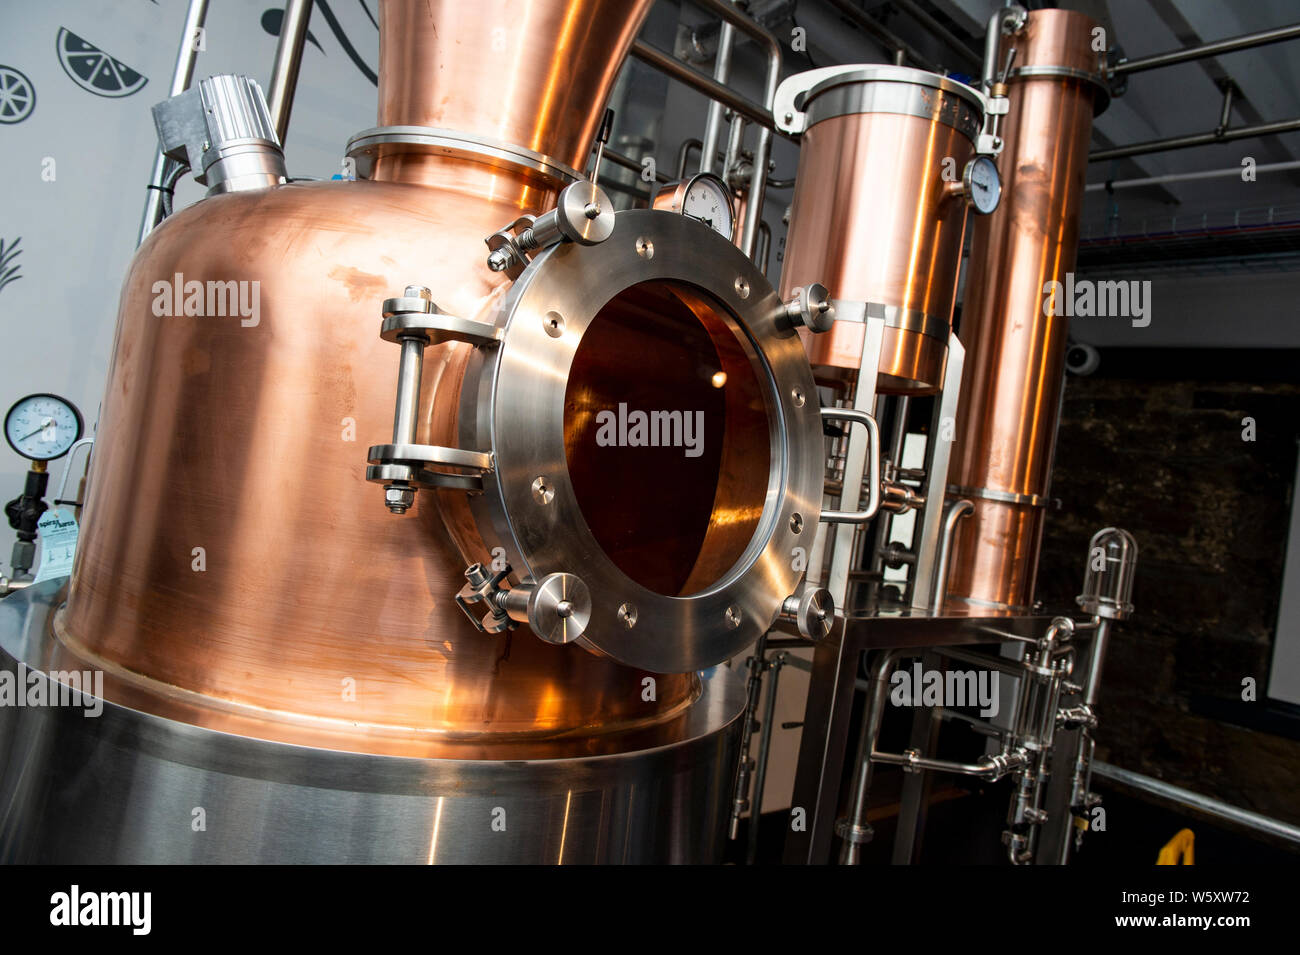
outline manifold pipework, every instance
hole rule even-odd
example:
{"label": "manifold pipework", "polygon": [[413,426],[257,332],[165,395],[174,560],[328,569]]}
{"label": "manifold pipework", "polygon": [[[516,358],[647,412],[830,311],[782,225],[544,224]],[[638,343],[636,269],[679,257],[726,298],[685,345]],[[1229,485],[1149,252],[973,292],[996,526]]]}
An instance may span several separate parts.
{"label": "manifold pipework", "polygon": [[[950,648],[932,648],[938,654],[1000,670],[1018,678],[1016,714],[1009,732],[989,728],[1003,738],[1000,751],[967,764],[930,758],[913,749],[894,754],[876,750],[891,674],[900,660],[920,654],[916,649],[899,648],[881,654],[872,668],[856,774],[847,813],[837,821],[836,832],[843,840],[839,860],[841,864],[859,864],[862,845],[874,836],[867,815],[873,764],[899,765],[907,772],[939,771],[996,781],[1011,775],[1014,785],[1003,842],[1013,865],[1034,861],[1038,835],[1050,816],[1043,804],[1057,730],[1078,730],[1080,737],[1067,810],[1074,819],[1076,848],[1100,799],[1089,791],[1097,719],[1094,709],[1112,621],[1126,619],[1132,612],[1131,591],[1138,549],[1132,536],[1119,528],[1105,528],[1092,537],[1083,591],[1075,600],[1092,617],[1081,622],[1065,616],[1054,617],[1041,638],[1032,642],[1019,662]],[[1070,681],[1076,662],[1075,637],[1091,633],[1089,665],[1082,685]],[[1070,840],[1065,839],[1058,862],[1068,861]],[[1078,699],[1070,705],[1062,705],[1062,696]]]}

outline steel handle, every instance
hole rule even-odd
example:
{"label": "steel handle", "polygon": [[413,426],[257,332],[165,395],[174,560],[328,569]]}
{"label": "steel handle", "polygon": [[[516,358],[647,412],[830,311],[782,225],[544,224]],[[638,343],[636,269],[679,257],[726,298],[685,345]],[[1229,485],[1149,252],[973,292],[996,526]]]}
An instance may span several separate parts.
{"label": "steel handle", "polygon": [[[867,508],[857,511],[822,511],[820,521],[830,523],[863,524],[872,518],[879,509],[881,497],[881,444],[878,424],[870,413],[856,409],[822,407],[821,412],[823,419],[836,419],[865,426],[869,437],[868,460],[869,472]],[[846,490],[850,484],[846,480],[843,485]]]}

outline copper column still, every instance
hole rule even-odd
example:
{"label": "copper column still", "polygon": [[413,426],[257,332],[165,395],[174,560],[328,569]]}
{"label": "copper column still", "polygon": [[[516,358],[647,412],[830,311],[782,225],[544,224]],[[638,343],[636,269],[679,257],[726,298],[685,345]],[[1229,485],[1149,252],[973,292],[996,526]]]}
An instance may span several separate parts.
{"label": "copper column still", "polygon": [[967,351],[948,492],[974,501],[974,513],[959,524],[948,588],[948,609],[958,613],[1017,612],[1031,607],[1061,399],[1067,318],[1044,313],[1045,285],[1063,280],[1074,265],[1092,119],[1107,102],[1094,36],[1098,24],[1078,13],[1055,9],[1032,11],[1021,30],[1003,38],[997,62],[1003,65],[1011,48],[1017,50],[1009,80],[1009,107],[1000,162],[1004,186],[1001,208],[976,225],[959,334]]}
{"label": "copper column still", "polygon": [[[934,73],[897,66],[855,66],[815,70],[787,80],[778,94],[777,122],[793,132],[803,132],[781,289],[783,297],[808,282],[822,282],[835,300],[882,307],[886,325],[879,364],[878,393],[929,394],[941,386],[959,270],[967,204],[957,191],[965,166],[974,156],[983,118],[983,102],[973,89]],[[804,337],[813,365],[855,371],[861,362],[865,324],[849,309],[839,308],[837,324],[825,335]]]}
{"label": "copper column still", "polygon": [[[467,561],[452,544],[433,495],[423,495],[410,516],[388,516],[363,475],[366,444],[392,426],[395,351],[377,335],[378,304],[414,279],[434,288],[441,307],[474,317],[499,298],[506,280],[484,267],[484,238],[520,214],[548,209],[565,180],[555,169],[584,169],[609,90],[652,0],[550,0],[422,3],[388,0],[381,5],[379,121],[383,127],[423,127],[422,135],[378,137],[363,155],[370,181],[302,183],[212,197],[165,221],[140,248],[126,279],[81,539],[67,604],[55,623],[64,651],[108,673],[111,698],[139,709],[250,736],[354,752],[467,759],[542,758],[617,752],[670,739],[701,688],[695,675],[657,675],[657,693],[647,702],[640,673],[578,648],[545,644],[525,631],[496,638],[476,631],[453,603]],[[158,317],[156,282],[249,281],[259,290],[257,323],[234,317]],[[437,394],[439,373],[457,367],[459,344],[429,350],[423,394]],[[425,419],[421,439],[437,424]]]}

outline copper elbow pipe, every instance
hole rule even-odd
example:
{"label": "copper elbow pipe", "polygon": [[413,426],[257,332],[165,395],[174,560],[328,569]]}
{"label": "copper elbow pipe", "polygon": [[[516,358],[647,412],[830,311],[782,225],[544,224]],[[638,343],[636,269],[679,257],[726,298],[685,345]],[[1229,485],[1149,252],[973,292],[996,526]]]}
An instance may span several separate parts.
{"label": "copper elbow pipe", "polygon": [[1091,127],[1100,72],[1091,37],[1096,23],[1084,15],[1059,9],[1031,12],[1022,31],[1002,38],[1001,63],[1012,46],[1018,51],[1009,84],[1010,103],[999,166],[1005,183],[1000,208],[975,226],[967,290],[959,334],[967,351],[956,433],[949,474],[950,493],[973,500],[975,512],[958,527],[947,605],[955,612],[1011,612],[1031,607],[1062,392],[1067,318],[1044,313],[1044,284],[1062,280],[1074,265]]}

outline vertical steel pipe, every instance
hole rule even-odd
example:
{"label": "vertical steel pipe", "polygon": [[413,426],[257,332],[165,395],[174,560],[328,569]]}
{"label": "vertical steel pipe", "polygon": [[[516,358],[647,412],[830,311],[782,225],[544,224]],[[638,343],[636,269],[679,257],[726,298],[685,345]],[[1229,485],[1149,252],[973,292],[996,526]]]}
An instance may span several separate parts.
{"label": "vertical steel pipe", "polygon": [[268,105],[277,135],[282,147],[286,138],[305,43],[314,0],[288,0],[285,6],[276,53],[267,90]]}
{"label": "vertical steel pipe", "polygon": [[[192,78],[199,46],[198,37],[205,21],[209,0],[191,0],[188,7],[172,81],[168,96],[176,96],[188,89]],[[143,242],[161,220],[163,215],[163,191],[167,186],[173,168],[172,163],[159,149],[156,154],[138,239],[138,244]]]}
{"label": "vertical steel pipe", "polygon": [[[780,78],[782,63],[781,46],[773,34],[726,0],[697,0],[700,6],[715,13],[724,20],[724,25],[730,25],[757,41],[762,49],[766,60],[763,105],[770,116]],[[772,140],[772,128],[766,123],[760,127],[754,152],[753,169],[737,246],[748,256],[754,257],[765,196]],[[711,162],[707,130],[702,163]]]}
{"label": "vertical steel pipe", "polygon": [[[719,142],[721,138],[724,116],[724,106],[715,100],[709,104],[700,162],[700,172],[715,172]],[[720,29],[713,76],[718,83],[726,84],[729,78],[731,57],[735,35],[735,27],[725,20],[721,25]]]}
{"label": "vertical steel pipe", "polygon": [[765,703],[750,814],[747,843],[746,863],[751,865],[757,862],[758,840],[769,754],[774,723],[780,672],[785,664],[786,655],[778,652],[771,661],[766,664],[766,669],[770,671],[770,676]]}

